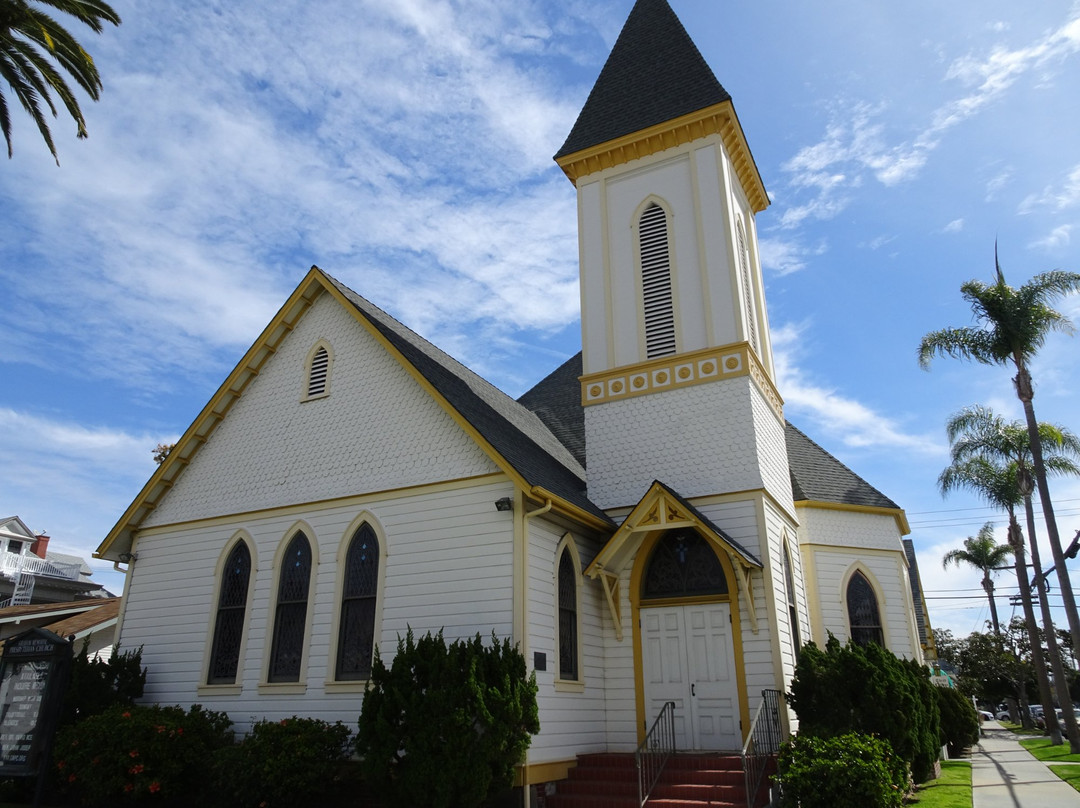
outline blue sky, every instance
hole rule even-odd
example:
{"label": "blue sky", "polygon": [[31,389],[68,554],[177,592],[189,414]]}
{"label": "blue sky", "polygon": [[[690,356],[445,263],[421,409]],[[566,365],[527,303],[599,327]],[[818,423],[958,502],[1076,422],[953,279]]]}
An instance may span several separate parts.
{"label": "blue sky", "polygon": [[[89,556],[154,469],[151,449],[180,435],[311,265],[323,267],[516,397],[579,348],[575,191],[553,162],[632,5],[631,0],[329,0],[272,4],[115,0],[124,24],[101,35],[80,35],[104,77],[102,100],[83,103],[91,138],[79,142],[65,117],[53,125],[61,163],[57,168],[27,117],[15,113],[14,158],[0,167],[0,461],[0,516],[19,515],[32,529],[49,531],[56,549]],[[1049,268],[1080,268],[1080,3],[776,1],[671,0],[672,6],[731,96],[773,204],[758,217],[770,318],[787,417],[908,511],[934,624],[966,635],[988,617],[976,574],[941,570],[940,557],[990,519],[1004,520],[967,496],[940,499],[935,478],[948,461],[943,421],[962,406],[981,403],[1020,418],[1007,370],[938,359],[927,374],[914,359],[920,337],[932,329],[971,322],[957,289],[968,278],[992,279],[995,238],[1007,278],[1016,285]],[[1037,414],[1079,431],[1080,340],[1054,335],[1034,366]],[[1053,484],[1063,537],[1080,530],[1080,482]],[[120,577],[96,561],[96,578],[119,591]],[[1001,574],[999,591],[1015,593],[1015,577]],[[1080,299],[1060,307],[1077,320]]]}

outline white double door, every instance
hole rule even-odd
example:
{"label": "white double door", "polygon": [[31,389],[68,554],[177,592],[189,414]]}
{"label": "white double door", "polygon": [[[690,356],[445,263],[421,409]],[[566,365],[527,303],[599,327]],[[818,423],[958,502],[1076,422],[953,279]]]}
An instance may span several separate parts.
{"label": "white double door", "polygon": [[651,723],[668,700],[675,703],[675,731],[677,748],[683,750],[732,750],[741,748],[742,739],[739,727],[739,707],[729,603],[708,604],[646,608],[641,610],[645,699],[647,723]]}

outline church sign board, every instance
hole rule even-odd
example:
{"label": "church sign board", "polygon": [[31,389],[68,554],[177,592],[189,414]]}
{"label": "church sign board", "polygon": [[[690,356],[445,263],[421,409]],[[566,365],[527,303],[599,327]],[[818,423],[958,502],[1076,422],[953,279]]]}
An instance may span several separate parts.
{"label": "church sign board", "polygon": [[32,630],[6,640],[0,664],[0,777],[20,777],[37,775],[49,748],[69,675],[72,656],[71,644],[51,632],[41,629]]}

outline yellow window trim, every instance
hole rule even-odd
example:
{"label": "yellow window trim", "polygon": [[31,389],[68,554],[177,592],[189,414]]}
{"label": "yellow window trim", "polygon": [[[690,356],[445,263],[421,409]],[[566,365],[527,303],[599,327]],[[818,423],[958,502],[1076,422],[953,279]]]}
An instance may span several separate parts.
{"label": "yellow window trim", "polygon": [[[645,693],[641,622],[641,610],[652,607],[709,603],[727,603],[730,607],[735,675],[739,706],[741,737],[745,740],[750,727],[749,703],[747,695],[746,676],[742,642],[740,598],[728,595],[679,599],[641,600],[640,595],[646,564],[653,549],[662,536],[662,532],[654,532],[637,549],[630,577],[630,598],[632,615],[633,647],[633,663],[634,667],[637,739],[639,743],[644,740],[648,724],[656,717],[647,715],[645,705]],[[712,545],[727,576],[732,576],[737,566],[730,553],[720,552],[717,543],[713,540]],[[756,614],[747,614],[750,620],[756,624]]]}

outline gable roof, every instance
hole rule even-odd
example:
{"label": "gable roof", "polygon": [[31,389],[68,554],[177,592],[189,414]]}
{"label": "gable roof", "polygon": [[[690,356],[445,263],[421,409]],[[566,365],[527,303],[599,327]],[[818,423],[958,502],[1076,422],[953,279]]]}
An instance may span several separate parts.
{"label": "gable roof", "polygon": [[285,337],[319,296],[328,292],[378,338],[405,367],[486,448],[500,467],[520,482],[534,497],[555,499],[598,527],[614,527],[612,520],[586,496],[584,468],[539,417],[334,278],[314,265],[306,276],[167,456],[98,548],[95,556],[118,560],[121,553],[131,552],[133,533],[171,487]]}
{"label": "gable roof", "polygon": [[[790,423],[785,421],[785,437],[794,498],[795,502],[815,502],[855,508],[877,509],[903,512],[898,505],[860,477]],[[520,403],[533,409],[551,430],[585,459],[587,452],[584,431],[584,408],[581,403],[578,379],[583,373],[582,354],[578,353],[518,399]]]}
{"label": "gable roof", "polygon": [[598,78],[567,139],[556,155],[556,159],[726,101],[731,98],[718,81],[666,0],[637,0]]}
{"label": "gable roof", "polygon": [[796,502],[809,501],[894,510],[901,510],[898,505],[864,480],[824,449],[788,422],[785,437],[794,498]]}

